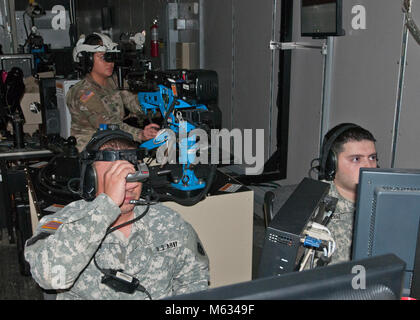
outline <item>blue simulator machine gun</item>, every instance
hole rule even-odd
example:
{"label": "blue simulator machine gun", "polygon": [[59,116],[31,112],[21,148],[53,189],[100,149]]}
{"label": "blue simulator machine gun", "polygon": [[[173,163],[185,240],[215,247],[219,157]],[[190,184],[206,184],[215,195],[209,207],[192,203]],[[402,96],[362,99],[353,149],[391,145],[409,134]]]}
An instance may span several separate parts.
{"label": "blue simulator machine gun", "polygon": [[152,71],[148,70],[140,76],[136,75],[127,78],[130,91],[137,92],[139,101],[142,106],[144,113],[150,116],[156,116],[159,111],[163,119],[160,132],[155,138],[141,144],[140,147],[150,151],[161,147],[171,139],[175,139],[175,145],[179,145],[179,163],[182,167],[181,179],[171,183],[172,188],[181,191],[191,192],[195,190],[208,190],[210,179],[206,182],[202,179],[197,177],[194,163],[196,159],[196,136],[191,132],[196,129],[202,129],[208,132],[213,128],[221,128],[221,113],[217,106],[218,85],[216,72],[208,70],[184,70]]}

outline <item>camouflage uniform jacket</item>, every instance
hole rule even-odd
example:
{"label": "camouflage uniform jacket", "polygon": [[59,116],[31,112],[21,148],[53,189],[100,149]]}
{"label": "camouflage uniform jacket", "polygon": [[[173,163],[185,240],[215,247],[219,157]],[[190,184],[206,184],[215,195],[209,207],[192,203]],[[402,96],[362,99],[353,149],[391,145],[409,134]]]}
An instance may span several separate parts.
{"label": "camouflage uniform jacket", "polygon": [[74,85],[67,94],[66,101],[71,117],[71,133],[77,140],[77,148],[82,151],[92,136],[97,130],[100,124],[118,124],[121,129],[132,134],[135,140],[141,142],[137,137],[142,130],[123,123],[124,113],[124,106],[139,118],[140,125],[145,116],[141,109],[137,96],[129,91],[123,90],[118,90],[116,83],[118,81],[113,77],[109,77],[107,86],[103,87],[95,82],[92,77],[88,74],[85,78]]}
{"label": "camouflage uniform jacket", "polygon": [[[102,269],[121,269],[125,273],[137,278],[142,286],[150,293],[154,300],[174,295],[208,289],[209,274],[208,259],[197,235],[191,225],[184,221],[178,213],[160,204],[150,206],[148,213],[141,219],[132,224],[131,235],[127,238],[117,230],[107,235],[101,247],[98,247],[108,227],[116,220],[120,213],[119,207],[105,194],[100,194],[91,203],[83,200],[73,202],[58,212],[42,217],[33,237],[26,241],[24,255],[30,265],[32,276],[42,288],[58,290],[57,299],[148,299],[145,293],[136,290],[133,294],[117,292],[100,282],[103,275],[95,265],[92,257],[96,254],[97,265]],[[136,206],[133,214],[136,218],[144,212],[145,206]]]}
{"label": "camouflage uniform jacket", "polygon": [[331,232],[336,244],[336,248],[332,256],[332,259],[329,265],[350,261],[351,259],[352,241],[353,235],[354,217],[355,209],[354,202],[347,200],[340,195],[333,181],[322,181],[330,184],[329,196],[337,198],[338,200],[335,211],[331,219],[327,225],[327,227]]}

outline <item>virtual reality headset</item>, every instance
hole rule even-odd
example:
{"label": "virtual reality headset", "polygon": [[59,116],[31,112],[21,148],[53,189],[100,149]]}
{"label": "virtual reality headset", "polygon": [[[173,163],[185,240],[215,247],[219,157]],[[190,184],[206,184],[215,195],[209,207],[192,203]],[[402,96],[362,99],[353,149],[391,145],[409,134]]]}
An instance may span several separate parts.
{"label": "virtual reality headset", "polygon": [[125,160],[133,164],[133,165],[137,165],[138,162],[143,160],[144,155],[144,151],[141,149],[130,149],[126,150],[103,150],[91,152],[86,152],[82,160],[101,161],[109,161],[111,162],[119,160]]}

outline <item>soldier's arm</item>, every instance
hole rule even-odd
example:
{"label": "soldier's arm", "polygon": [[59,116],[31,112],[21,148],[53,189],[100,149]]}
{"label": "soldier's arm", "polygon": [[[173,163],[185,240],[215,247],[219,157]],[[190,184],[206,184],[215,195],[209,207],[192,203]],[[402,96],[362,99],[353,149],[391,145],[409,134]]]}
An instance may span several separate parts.
{"label": "soldier's arm", "polygon": [[[140,125],[143,123],[146,118],[146,116],[141,107],[136,94],[125,90],[120,91],[120,95],[122,98],[125,107],[132,113],[137,117]],[[126,131],[132,134],[135,140],[142,143],[143,139],[142,140],[143,135],[142,134],[143,130],[138,128],[133,127],[123,122],[120,126],[122,130]]]}
{"label": "soldier's arm", "polygon": [[123,90],[119,92],[121,96],[125,107],[132,113],[136,114],[136,115],[144,118],[146,117],[144,112],[143,111],[139,102],[137,94],[135,94],[131,92],[126,90]]}
{"label": "soldier's arm", "polygon": [[186,223],[186,228],[184,231],[184,243],[181,254],[178,256],[176,272],[174,277],[173,286],[173,294],[176,295],[200,291],[208,289],[209,277],[209,261],[207,256],[198,236],[190,224]]}
{"label": "soldier's arm", "polygon": [[121,121],[120,125],[120,129],[129,133],[133,136],[133,139],[139,142],[142,142],[141,135],[141,134],[143,131],[142,129],[136,128],[125,123]]}
{"label": "soldier's arm", "polygon": [[78,201],[72,203],[53,215],[43,216],[33,236],[25,244],[24,255],[30,266],[32,276],[40,286],[46,289],[67,289],[71,287],[81,272],[90,262],[106,232],[108,226],[116,220],[120,213],[119,207],[105,194],[101,194],[92,202]]}

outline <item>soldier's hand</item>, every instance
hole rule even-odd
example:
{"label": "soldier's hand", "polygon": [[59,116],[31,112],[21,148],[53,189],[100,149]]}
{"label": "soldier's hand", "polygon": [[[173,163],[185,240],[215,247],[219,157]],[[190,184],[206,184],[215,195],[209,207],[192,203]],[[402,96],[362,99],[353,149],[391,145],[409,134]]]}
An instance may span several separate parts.
{"label": "soldier's hand", "polygon": [[112,163],[112,164],[107,171],[105,171],[103,179],[104,187],[104,192],[114,201],[117,206],[121,206],[124,201],[126,190],[126,178],[128,174],[135,172],[134,166],[127,161],[120,160]]}
{"label": "soldier's hand", "polygon": [[140,140],[145,141],[152,139],[155,137],[156,137],[157,133],[158,132],[160,128],[158,124],[152,123],[151,123],[146,126],[145,126],[144,130],[141,131],[140,136],[139,135]]}

